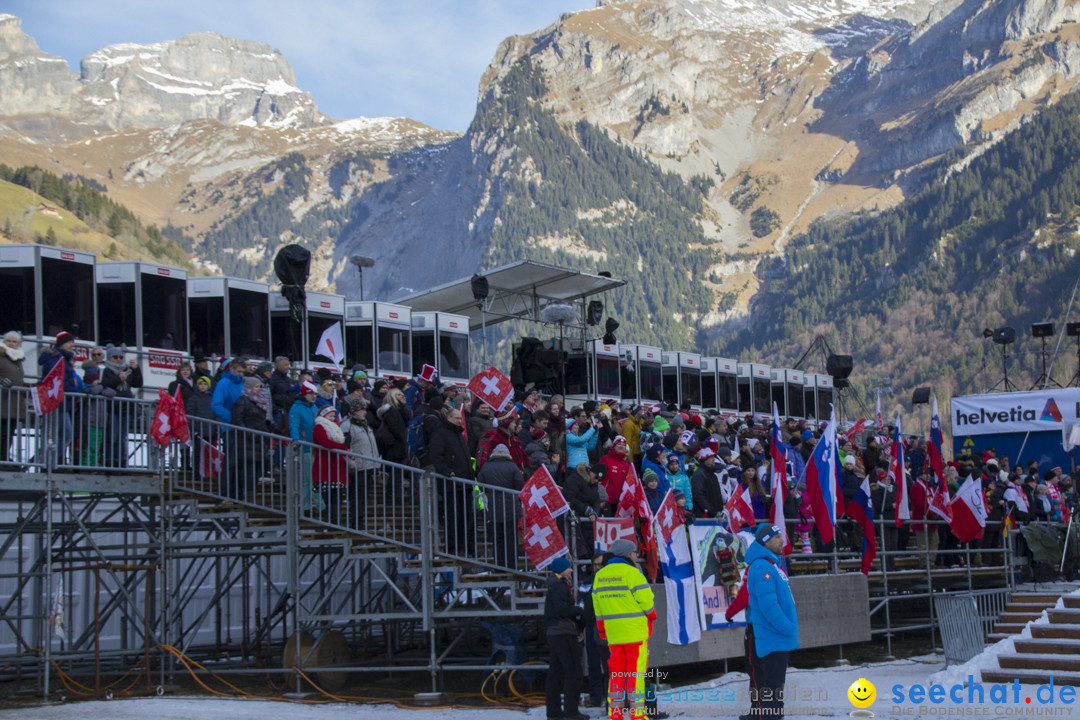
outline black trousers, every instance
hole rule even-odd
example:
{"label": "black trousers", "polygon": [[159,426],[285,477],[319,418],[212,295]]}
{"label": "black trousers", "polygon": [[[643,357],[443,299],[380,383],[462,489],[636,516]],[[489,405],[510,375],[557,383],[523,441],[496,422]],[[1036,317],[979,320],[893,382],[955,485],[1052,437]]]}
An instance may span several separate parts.
{"label": "black trousers", "polygon": [[749,695],[751,708],[749,715],[756,718],[761,716],[761,708],[762,670],[760,658],[756,655],[754,638],[753,625],[749,623],[745,626],[744,639],[744,657],[746,665],[746,670],[749,676]]}
{"label": "black trousers", "polygon": [[775,651],[759,658],[761,669],[760,709],[761,717],[768,720],[783,718],[784,706],[784,700],[783,696],[788,662],[790,653],[786,651]]}
{"label": "black trousers", "polygon": [[549,667],[546,685],[546,705],[548,718],[569,717],[577,715],[579,711],[579,700],[582,675],[581,662],[581,649],[575,636],[569,635],[547,636],[550,653]]}

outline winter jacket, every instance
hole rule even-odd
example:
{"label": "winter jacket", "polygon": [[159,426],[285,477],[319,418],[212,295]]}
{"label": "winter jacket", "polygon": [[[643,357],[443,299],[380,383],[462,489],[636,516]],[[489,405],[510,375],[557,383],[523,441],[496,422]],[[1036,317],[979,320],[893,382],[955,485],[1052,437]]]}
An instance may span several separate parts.
{"label": "winter jacket", "polygon": [[477,475],[477,482],[506,489],[514,492],[495,492],[490,499],[493,523],[513,523],[521,513],[521,504],[519,495],[525,484],[524,476],[508,454],[496,453],[491,456]]}
{"label": "winter jacket", "polygon": [[552,462],[547,449],[542,440],[531,440],[525,446],[525,450],[529,463],[529,475],[537,471],[541,466],[545,466],[553,478],[557,477],[558,468],[554,462]]}
{"label": "winter jacket", "polygon": [[[315,421],[315,410],[312,402],[299,398],[293,403],[289,413],[289,427],[291,440],[295,442],[313,442],[313,436]],[[308,454],[312,450],[307,446],[302,446],[303,453]]]}
{"label": "winter jacket", "polygon": [[185,411],[188,418],[195,418],[212,420],[215,419],[212,407],[212,395],[208,392],[201,392],[197,390],[185,401]]}
{"label": "winter jacket", "polygon": [[589,452],[595,448],[598,440],[598,432],[596,428],[591,427],[580,436],[572,430],[566,433],[565,440],[567,453],[566,464],[567,468],[574,468],[580,463],[589,464]]}
{"label": "winter jacket", "polygon": [[461,428],[443,418],[435,416],[429,425],[433,431],[429,431],[427,436],[428,452],[426,464],[434,466],[436,473],[448,477],[452,475],[459,478],[472,479],[474,475],[468,445]]}
{"label": "winter jacket", "polygon": [[603,503],[607,502],[607,497],[600,483],[593,484],[576,471],[568,474],[563,489],[563,494],[572,511],[580,518],[586,518],[591,510],[595,512],[597,516],[602,516]]}
{"label": "winter jacket", "polygon": [[477,455],[477,448],[482,437],[488,432],[493,429],[492,420],[478,415],[470,415],[468,421],[468,440],[470,451],[470,455],[475,458]]}
{"label": "winter jacket", "polygon": [[384,444],[382,451],[383,459],[400,464],[405,462],[408,456],[407,429],[407,423],[403,410],[387,402],[379,409],[378,414],[392,440]]}
{"label": "winter jacket", "polygon": [[[26,386],[22,358],[15,360],[10,357],[6,350],[6,346],[0,346],[0,379],[11,382],[9,386],[5,383],[0,383],[0,419],[21,418],[24,414],[26,394],[11,396],[5,391],[9,388],[20,388]],[[22,353],[21,348],[16,354]]]}
{"label": "winter jacket", "polygon": [[[233,406],[242,393],[243,389],[243,377],[230,371],[225,371],[214,389],[211,403],[215,418],[224,423],[231,423],[231,411]],[[223,432],[228,430],[223,428]]]}
{"label": "winter jacket", "polygon": [[62,357],[65,361],[64,376],[64,393],[77,393],[83,391],[83,382],[75,371],[75,358],[73,353],[61,350],[55,347],[49,347],[42,350],[38,357],[38,363],[40,367],[40,377],[42,381]]}
{"label": "winter jacket", "polygon": [[617,504],[623,488],[630,475],[632,466],[623,454],[618,453],[612,449],[599,461],[606,466],[608,470],[603,482],[604,487],[609,503]]}
{"label": "winter jacket", "polygon": [[280,373],[276,369],[270,375],[269,384],[273,406],[273,410],[288,410],[292,404],[299,396],[298,391],[292,389],[294,385],[292,378],[286,373]]}
{"label": "winter jacket", "polygon": [[691,480],[683,470],[679,470],[676,474],[666,473],[666,477],[669,487],[674,490],[683,492],[686,499],[686,510],[693,511],[693,493]]}
{"label": "winter jacket", "polygon": [[790,589],[788,577],[782,566],[782,559],[761,543],[753,543],[746,552],[749,607],[753,623],[756,654],[761,658],[777,651],[789,651],[798,649],[798,620],[794,601]]}
{"label": "winter jacket", "polygon": [[107,423],[109,404],[105,401],[115,397],[115,391],[98,384],[85,386],[85,392],[88,397],[84,398],[83,415],[88,426],[95,428],[104,428]]}
{"label": "winter jacket", "polygon": [[[101,385],[113,389],[118,397],[131,399],[135,397],[133,390],[144,386],[140,368],[131,368],[126,365],[121,366],[106,362],[102,367],[102,371],[100,377]],[[120,372],[131,370],[125,381],[120,379]]]}
{"label": "winter jacket", "polygon": [[695,514],[701,517],[712,518],[724,508],[724,503],[718,478],[714,470],[707,469],[703,464],[694,474],[690,481],[692,490],[691,494]]}
{"label": "winter jacket", "polygon": [[552,573],[545,584],[547,589],[544,608],[544,621],[547,636],[577,636],[580,631],[580,619],[583,614],[583,609],[575,604],[573,592],[568,581]]}
{"label": "winter jacket", "polygon": [[350,419],[346,419],[341,426],[342,431],[347,435],[350,452],[364,457],[354,458],[350,461],[354,469],[360,472],[377,469],[379,465],[378,461],[379,455],[376,439],[370,426],[365,423],[354,422]]}
{"label": "winter jacket", "polygon": [[179,377],[168,385],[167,391],[170,396],[175,396],[178,387],[181,394],[181,398],[185,405],[185,412],[187,402],[190,397],[195,391],[194,384],[186,379]]}
{"label": "winter jacket", "polygon": [[613,558],[595,574],[592,590],[593,605],[601,637],[606,639],[610,645],[646,642],[651,635],[653,622],[656,618],[653,592],[640,570],[628,560],[621,558]]}
{"label": "winter jacket", "polygon": [[342,442],[330,438],[324,424],[329,421],[325,419],[321,422],[317,420],[313,432],[314,443],[319,447],[314,451],[312,474],[312,483],[317,487],[324,487],[328,485],[346,485],[350,483],[351,479],[349,472],[347,456],[340,453],[329,452],[329,450],[348,450],[347,446]]}
{"label": "winter jacket", "polygon": [[256,431],[265,432],[267,428],[264,411],[246,396],[241,395],[232,406],[230,421],[232,425]]}
{"label": "winter jacket", "polygon": [[620,434],[626,438],[629,451],[629,457],[632,459],[636,458],[642,454],[640,443],[641,427],[641,422],[639,418],[631,416],[624,421],[621,427]]}
{"label": "winter jacket", "polygon": [[486,432],[478,444],[476,456],[476,468],[482,468],[492,450],[499,444],[506,445],[514,462],[524,474],[529,468],[529,459],[516,435],[511,435],[497,428]]}
{"label": "winter jacket", "polygon": [[658,478],[658,484],[657,491],[662,499],[671,487],[667,478],[667,474],[664,467],[647,459],[643,459],[641,463],[641,472],[642,478],[647,469],[652,469]]}

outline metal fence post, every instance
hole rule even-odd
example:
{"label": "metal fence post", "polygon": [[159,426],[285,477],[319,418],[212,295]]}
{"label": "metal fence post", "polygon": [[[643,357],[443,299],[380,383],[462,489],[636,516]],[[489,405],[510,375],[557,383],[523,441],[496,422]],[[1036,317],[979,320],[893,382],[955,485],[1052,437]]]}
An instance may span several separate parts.
{"label": "metal fence post", "polygon": [[433,494],[431,485],[433,476],[429,471],[420,475],[421,556],[423,628],[429,635],[430,650],[429,669],[431,676],[431,693],[437,693],[437,685],[436,632],[433,619],[434,587],[432,574],[433,530],[432,518],[434,514],[432,503]]}
{"label": "metal fence post", "polygon": [[[290,444],[286,451],[285,481],[286,491],[285,504],[286,526],[286,546],[287,592],[292,602],[292,615],[296,652],[295,664],[299,666],[301,659],[301,654],[298,539],[299,525],[299,487],[303,477],[301,465],[303,449],[294,444]],[[301,680],[299,675],[295,673],[296,693],[301,694]]]}

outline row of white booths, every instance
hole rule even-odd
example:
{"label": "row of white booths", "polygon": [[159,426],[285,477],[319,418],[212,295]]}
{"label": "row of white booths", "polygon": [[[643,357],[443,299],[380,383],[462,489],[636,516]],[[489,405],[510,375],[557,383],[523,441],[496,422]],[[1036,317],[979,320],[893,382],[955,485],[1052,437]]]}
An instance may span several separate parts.
{"label": "row of white booths", "polygon": [[202,354],[216,363],[220,358],[241,355],[257,359],[269,359],[282,354],[294,359],[294,366],[335,368],[331,359],[314,354],[322,333],[335,323],[343,323],[348,362],[364,364],[372,375],[386,378],[411,377],[424,363],[434,365],[445,381],[463,384],[470,378],[468,318],[436,312],[413,313],[408,307],[385,302],[347,302],[342,295],[308,291],[304,324],[294,323],[287,300],[266,283],[231,277],[189,277],[184,269],[143,262],[97,262],[92,253],[35,245],[0,245],[0,332],[21,331],[28,357],[24,364],[28,378],[37,379],[39,347],[51,343],[62,329],[76,335],[76,358],[85,361],[94,345],[118,345],[141,363],[146,390],[168,386],[182,361]]}
{"label": "row of white booths", "polygon": [[826,419],[833,399],[833,377],[753,363],[740,363],[734,360],[685,352],[667,352],[657,347],[638,345],[608,345],[597,339],[583,352],[571,351],[566,370],[567,402],[571,404],[588,398],[619,399],[655,406],[662,404],[688,404],[692,410],[714,409],[729,417],[752,415],[757,419],[771,416],[774,401],[781,416],[803,418],[814,421]]}
{"label": "row of white booths", "polygon": [[[339,294],[307,291],[307,315],[302,325],[293,321],[287,300],[267,283],[231,277],[188,277],[186,270],[145,262],[97,262],[94,254],[38,245],[0,245],[0,330],[18,329],[26,339],[28,377],[37,377],[37,350],[64,329],[77,336],[76,355],[80,360],[88,358],[91,346],[112,344],[122,347],[141,362],[146,389],[152,392],[171,383],[181,362],[197,354],[216,359],[240,355],[264,360],[283,354],[308,368],[333,367],[330,359],[314,354],[321,334],[332,324],[343,323],[346,359],[369,367],[369,375],[386,378],[411,377],[424,363],[435,366],[444,382],[466,385],[474,370],[470,363],[470,320],[467,316],[434,311],[416,312],[404,305],[376,301],[348,302]],[[588,398],[617,399],[654,405],[688,403],[694,410],[715,409],[730,415],[768,416],[775,401],[782,415],[816,420],[827,414],[833,391],[832,377],[638,345],[607,345],[595,340],[566,346],[565,386],[568,403]]]}

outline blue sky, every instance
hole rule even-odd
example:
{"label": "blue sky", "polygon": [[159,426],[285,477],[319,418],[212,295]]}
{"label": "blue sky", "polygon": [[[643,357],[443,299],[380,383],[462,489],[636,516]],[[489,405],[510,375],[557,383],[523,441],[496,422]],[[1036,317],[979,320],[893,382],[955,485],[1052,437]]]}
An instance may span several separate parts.
{"label": "blue sky", "polygon": [[595,6],[594,0],[320,0],[305,2],[289,0],[0,0],[0,11],[20,16],[24,32],[34,37],[44,52],[67,59],[77,72],[79,60],[92,51],[117,42],[147,43],[177,38],[190,32],[213,31],[238,38],[264,42],[281,51],[295,70],[299,87],[311,93],[322,111],[336,118],[406,116],[443,129],[465,130],[474,113],[479,80],[503,38],[540,30],[556,21],[560,13]]}

